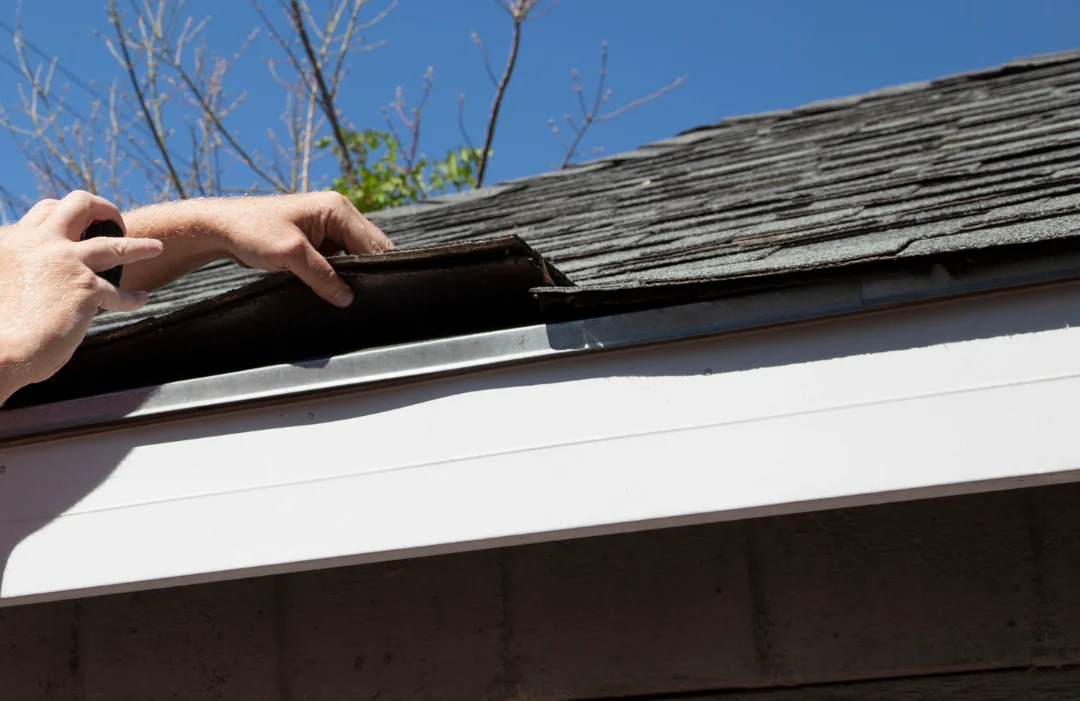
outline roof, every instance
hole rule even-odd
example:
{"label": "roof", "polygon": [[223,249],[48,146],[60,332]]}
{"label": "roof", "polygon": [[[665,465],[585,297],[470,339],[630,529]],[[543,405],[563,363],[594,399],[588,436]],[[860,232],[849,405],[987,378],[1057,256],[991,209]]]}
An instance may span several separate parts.
{"label": "roof", "polygon": [[499,237],[464,243],[404,249],[393,254],[342,258],[335,262],[338,273],[355,291],[360,302],[343,309],[325,303],[293,275],[266,276],[240,289],[200,301],[161,318],[152,318],[102,332],[84,342],[68,363],[48,381],[21,389],[6,407],[32,402],[37,404],[79,396],[87,396],[293,362],[321,360],[359,349],[391,346],[541,323],[543,318],[531,290],[543,286],[567,285],[568,281],[522,241],[514,237]]}
{"label": "roof", "polygon": [[[566,169],[370,215],[400,246],[379,256],[335,256],[333,265],[369,303],[343,311],[323,304],[290,274],[272,276],[224,262],[203,268],[159,292],[140,314],[103,314],[70,362],[49,381],[20,390],[6,407],[37,405],[285,364],[307,363],[369,349],[743,295],[757,289],[819,284],[823,277],[859,280],[871,265],[877,274],[903,275],[944,295],[927,262],[946,266],[950,293],[992,280],[1018,279],[1016,266],[1057,258],[1054,280],[1077,274],[1074,257],[1080,250],[1080,52],[1018,61],[999,68],[766,114],[730,119],[625,153]],[[155,367],[133,370],[145,356],[158,359]],[[839,307],[823,303],[821,316]]]}
{"label": "roof", "polygon": [[[622,288],[666,282],[783,274],[862,261],[921,256],[1073,236],[1080,228],[1080,52],[1021,59],[1002,67],[812,104],[797,109],[729,119],[624,153],[557,171],[370,215],[399,246],[433,245],[496,236],[518,235],[580,287]],[[158,292],[140,315],[103,314],[95,326],[102,330],[171,311],[236,288],[264,274],[220,262],[196,272]]]}
{"label": "roof", "polygon": [[376,256],[335,258],[333,264],[369,303],[337,310],[287,274],[230,290],[251,274],[225,264],[202,270],[155,298],[162,317],[110,328],[107,316],[56,377],[23,390],[0,411],[0,561],[0,605],[124,591],[564,538],[1078,480],[1080,449],[1070,422],[1080,408],[1080,237],[1074,234],[1077,57],[1061,56],[782,113],[732,120],[626,154],[567,170],[374,216],[404,248]]}

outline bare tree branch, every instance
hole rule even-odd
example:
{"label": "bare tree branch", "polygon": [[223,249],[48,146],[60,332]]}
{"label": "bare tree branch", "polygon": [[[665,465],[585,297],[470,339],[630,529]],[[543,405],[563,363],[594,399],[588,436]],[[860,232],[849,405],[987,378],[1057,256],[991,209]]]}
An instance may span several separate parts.
{"label": "bare tree branch", "polygon": [[531,11],[540,4],[540,1],[533,3],[533,7],[526,14],[523,21],[531,21],[540,19],[550,13],[559,4],[560,0],[551,0],[550,4],[542,10],[536,11]]}
{"label": "bare tree branch", "polygon": [[[40,52],[23,36],[20,3],[17,13],[16,28],[2,27],[12,35],[18,65],[5,58],[0,61],[23,79],[30,92],[25,91],[22,84],[17,84],[16,89],[21,101],[19,110],[28,123],[25,127],[17,123],[9,111],[0,104],[0,123],[12,136],[19,151],[26,159],[28,167],[36,182],[39,196],[56,197],[76,188],[98,191],[103,183],[116,183],[112,175],[120,173],[119,162],[121,153],[128,153],[120,144],[121,126],[115,112],[114,90],[110,91],[108,110],[97,92],[92,97],[89,115],[85,116],[69,106],[66,89],[53,95],[52,84],[56,72],[64,73],[55,57],[34,69],[28,57],[28,48],[36,54]],[[119,200],[117,187],[112,193]]]}
{"label": "bare tree branch", "polygon": [[310,168],[312,160],[312,152],[314,137],[317,127],[314,123],[315,103],[315,98],[313,93],[308,92],[307,110],[304,130],[302,163],[301,166],[301,177],[300,192],[308,192],[310,188]]}
{"label": "bare tree branch", "polygon": [[155,142],[165,164],[170,180],[180,199],[186,199],[186,194],[165,145],[164,136],[160,133],[157,125],[152,118],[145,99],[128,50],[126,33],[120,20],[115,0],[110,0],[109,7],[109,20],[117,35],[117,42],[123,57],[123,64],[128,74],[130,82],[136,94],[140,107],[150,129]]}
{"label": "bare tree branch", "polygon": [[[274,25],[262,9],[256,0],[252,0],[251,5],[259,16],[274,42],[284,51],[291,64],[303,80],[307,83],[307,73],[303,71],[302,64],[300,60],[293,51],[289,43],[284,40],[277,31]],[[308,86],[314,93],[314,86]]]}
{"label": "bare tree branch", "polygon": [[[344,57],[358,50],[356,44],[364,39],[358,32],[379,22],[397,5],[395,0],[373,19],[363,24],[358,24],[356,20],[360,9],[368,0],[351,0],[352,10],[343,32],[338,36],[337,29],[348,3],[338,6],[335,0],[330,6],[326,25],[319,30],[305,2],[300,3],[303,14],[314,29],[313,34],[321,39],[321,44],[316,47],[308,41],[317,58],[316,64],[321,72],[329,57],[336,54],[337,60],[329,87],[330,103],[337,105],[337,93],[344,70]],[[300,190],[307,191],[310,187],[310,166],[319,156],[313,152],[313,143],[326,118],[325,103],[322,99],[319,87],[310,63],[296,54],[290,42],[286,41],[256,1],[252,0],[252,4],[273,40],[283,51],[305,91],[304,98],[307,102],[307,116],[301,137]],[[297,35],[295,15],[284,0],[279,0],[289,25]],[[314,119],[316,106],[324,116],[318,120]],[[331,45],[336,42],[340,49],[336,52],[330,52]],[[363,47],[365,49],[374,48],[377,44]],[[337,117],[336,107],[331,116]]]}
{"label": "bare tree branch", "polygon": [[494,88],[498,86],[498,81],[495,76],[490,62],[490,58],[486,49],[477,32],[474,29],[471,34],[471,39],[481,52],[483,58],[485,70],[491,84]]}
{"label": "bare tree branch", "polygon": [[338,155],[343,175],[348,178],[355,179],[355,175],[345,133],[338,118],[337,109],[332,95],[327,86],[322,69],[322,65],[315,53],[301,13],[300,3],[296,0],[290,0],[290,5],[294,25],[308,59],[323,111],[329,121],[331,130],[339,151]]}
{"label": "bare tree branch", "polygon": [[582,115],[582,121],[580,128],[568,113],[563,116],[574,136],[568,145],[552,118],[548,122],[554,135],[565,152],[558,169],[566,168],[575,156],[579,155],[578,149],[590,126],[612,119],[660,97],[685,82],[685,76],[679,78],[655,92],[632,101],[618,108],[602,114],[599,112],[613,94],[610,89],[605,90],[608,57],[607,42],[601,44],[601,53],[596,94],[591,109],[586,103],[577,68],[571,71],[572,89],[576,96]]}
{"label": "bare tree branch", "polygon": [[476,180],[477,188],[482,186],[486,172],[499,114],[504,96],[515,68],[520,44],[521,32],[521,20],[515,18],[512,31],[511,46],[503,73],[496,88],[489,114],[485,135],[478,162]]}
{"label": "bare tree branch", "polygon": [[684,83],[687,77],[683,76],[678,78],[662,88],[646,96],[632,101],[621,107],[604,114],[595,116],[592,123],[598,123],[612,119],[633,109],[656,99]]}
{"label": "bare tree branch", "polygon": [[[230,59],[209,55],[204,41],[191,50],[193,73],[184,67],[185,53],[207,26],[207,18],[196,23],[192,17],[180,22],[179,11],[183,3],[158,0],[154,9],[149,0],[142,0],[141,5],[131,0],[135,13],[134,30],[125,30],[121,25],[118,32],[123,58],[108,39],[106,44],[130,75],[134,73],[129,46],[141,53],[145,61],[145,79],[133,78],[148,94],[143,100],[151,125],[163,143],[166,134],[162,113],[165,103],[182,96],[197,113],[203,138],[193,141],[188,166],[187,188],[213,194],[220,181],[221,166],[220,150],[227,147],[232,157],[247,167],[259,177],[279,190],[284,190],[284,184],[263,169],[256,158],[246,150],[224,126],[223,121],[246,97],[243,93],[230,101],[226,100],[223,84],[227,72],[256,36],[253,31]],[[178,80],[160,73],[162,67],[171,68]],[[173,87],[170,91],[160,91],[163,80]],[[109,0],[114,9],[116,0]],[[179,168],[172,171],[179,176]]]}
{"label": "bare tree branch", "polygon": [[[494,0],[496,4],[509,14],[512,22],[511,44],[503,72],[497,83],[486,127],[484,140],[479,154],[476,175],[476,186],[481,188],[484,180],[501,107],[508,86],[516,66],[520,46],[522,23],[547,15],[556,5],[559,0],[553,0],[542,10],[537,9],[545,0]],[[487,64],[487,53],[477,34],[473,32],[474,41],[481,49]],[[490,78],[495,77],[488,64],[487,68]]]}
{"label": "bare tree branch", "polygon": [[[65,77],[69,82],[77,87],[94,103],[109,103],[114,105],[109,109],[115,109],[117,118],[124,126],[124,131],[129,138],[134,133],[150,135],[142,117],[137,115],[137,107],[132,114],[136,116],[129,117],[123,114],[123,104],[116,104],[115,86],[109,90],[107,95],[81,79],[53,57],[51,58],[24,35],[20,27],[16,29],[0,20],[0,30],[9,33],[16,45],[16,52],[24,54],[19,62],[26,64],[25,52],[28,51],[49,64],[50,68]],[[126,157],[135,160],[145,157],[145,153],[134,154],[128,146],[118,140],[116,144],[117,158]],[[0,63],[8,68],[19,77],[32,82],[20,67],[5,56],[0,55]],[[64,112],[84,124],[93,122],[68,102],[64,107]],[[170,153],[174,158],[178,157],[175,151],[170,148]],[[48,105],[48,99],[46,95],[42,100]]]}
{"label": "bare tree branch", "polygon": [[466,128],[464,118],[464,107],[465,97],[464,93],[460,93],[458,97],[458,123],[459,131],[466,145],[470,150],[475,151],[475,149]]}
{"label": "bare tree branch", "polygon": [[[416,160],[420,136],[422,110],[426,104],[434,87],[433,67],[429,66],[424,76],[421,101],[407,112],[402,88],[398,87],[396,92],[395,101],[390,105],[395,111],[399,119],[408,130],[410,135],[410,142],[405,151],[405,169],[411,171]],[[400,144],[402,143],[393,124],[388,120],[389,127],[395,139]]]}
{"label": "bare tree branch", "polygon": [[[274,0],[284,14],[269,18],[256,0],[249,0],[278,50],[266,63],[285,100],[279,124],[265,128],[271,153],[254,151],[248,133],[230,133],[225,125],[248,95],[226,88],[228,70],[255,38],[254,32],[234,55],[219,55],[208,48],[207,20],[185,16],[185,0],[132,0],[121,18],[118,0],[108,0],[109,37],[101,37],[118,62],[120,81],[108,89],[79,79],[22,37],[21,31],[0,24],[0,32],[10,30],[16,46],[15,55],[0,56],[0,63],[17,74],[17,99],[0,106],[0,125],[12,134],[42,196],[53,196],[67,189],[83,188],[108,192],[117,203],[240,192],[304,191],[325,185],[331,176],[358,179],[358,163],[369,154],[353,141],[356,130],[346,119],[339,93],[351,67],[349,56],[382,44],[364,41],[363,33],[394,11],[398,0],[383,0],[381,12],[363,15],[371,0],[325,0],[317,20],[311,0]],[[469,138],[463,94],[458,97],[457,125],[471,158],[462,164],[454,150],[443,160],[430,160],[419,149],[425,107],[432,93],[433,79],[429,68],[418,101],[410,106],[402,89],[382,108],[392,140],[374,137],[380,153],[363,166],[389,183],[409,182],[405,189],[390,196],[367,194],[367,179],[361,195],[366,206],[388,206],[428,195],[428,175],[432,192],[484,184],[503,106],[520,57],[522,25],[551,13],[560,0],[492,0],[511,18],[510,42],[501,71],[495,72],[488,48],[475,31],[470,35],[480,51],[485,73],[493,88],[480,142]],[[681,80],[613,109],[606,83],[607,55],[603,50],[595,95],[584,93],[576,72],[572,77],[578,106],[574,113],[548,123],[564,154],[563,166],[576,157],[591,125],[615,118],[672,90]],[[23,204],[0,187],[0,207],[12,213]],[[332,176],[316,170],[319,157],[336,161]],[[68,100],[69,84],[79,86]]]}
{"label": "bare tree branch", "polygon": [[398,0],[391,0],[387,7],[370,21],[360,25],[356,24],[359,12],[367,0],[360,0],[355,2],[352,14],[340,41],[336,64],[334,68],[331,83],[331,93],[336,97],[342,76],[344,72],[344,61],[351,51],[351,47],[355,33],[365,31],[382,21],[396,8]]}
{"label": "bare tree branch", "polygon": [[[259,177],[279,190],[283,192],[287,190],[284,184],[265,172],[251,155],[237,142],[235,138],[224,126],[218,113],[209,103],[206,97],[182,65],[174,61],[172,66],[177,72],[183,82],[218,132],[232,149],[237,157]],[[172,57],[166,48],[167,56]]]}

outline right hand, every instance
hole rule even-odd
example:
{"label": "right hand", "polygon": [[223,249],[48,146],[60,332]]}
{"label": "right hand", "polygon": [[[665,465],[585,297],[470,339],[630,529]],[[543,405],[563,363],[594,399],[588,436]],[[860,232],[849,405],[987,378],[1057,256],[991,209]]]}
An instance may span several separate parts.
{"label": "right hand", "polygon": [[124,227],[119,209],[105,199],[85,192],[73,192],[61,200],[44,200],[38,203],[15,225],[0,230],[0,403],[20,387],[48,379],[68,361],[84,337],[94,317],[100,309],[130,311],[143,307],[147,300],[147,292],[121,291],[98,276],[97,272],[159,255],[163,246],[158,240],[101,237],[79,242],[79,236],[95,221],[111,220]]}

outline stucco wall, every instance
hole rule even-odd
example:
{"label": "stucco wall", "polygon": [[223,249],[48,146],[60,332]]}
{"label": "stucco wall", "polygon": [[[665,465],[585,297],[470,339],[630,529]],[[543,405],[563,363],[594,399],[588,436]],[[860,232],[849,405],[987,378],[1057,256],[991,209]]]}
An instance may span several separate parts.
{"label": "stucco wall", "polygon": [[1080,485],[1027,490],[614,536],[0,610],[0,699],[226,699],[270,701],[569,699],[832,682],[977,670],[1080,663]]}

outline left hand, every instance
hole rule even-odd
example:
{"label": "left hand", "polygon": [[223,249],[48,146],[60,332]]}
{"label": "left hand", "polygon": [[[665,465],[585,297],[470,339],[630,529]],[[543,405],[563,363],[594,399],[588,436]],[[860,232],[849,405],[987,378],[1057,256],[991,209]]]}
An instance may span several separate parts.
{"label": "left hand", "polygon": [[221,216],[220,226],[229,256],[243,265],[270,271],[291,271],[312,288],[319,296],[340,307],[348,306],[353,300],[353,292],[334,270],[325,257],[343,251],[350,253],[379,253],[392,249],[393,245],[382,231],[361,214],[344,196],[334,192],[313,193],[255,198],[224,199],[215,201],[216,214]]}
{"label": "left hand", "polygon": [[128,266],[122,283],[126,289],[155,289],[204,264],[223,258],[230,258],[245,266],[271,271],[290,271],[307,283],[320,297],[343,308],[353,302],[353,292],[325,258],[343,250],[352,254],[377,253],[394,248],[386,235],[366,218],[342,195],[332,192],[311,193],[256,197],[212,198],[160,204],[136,210],[125,215],[129,236],[160,239],[164,244],[164,252],[158,259]]}

